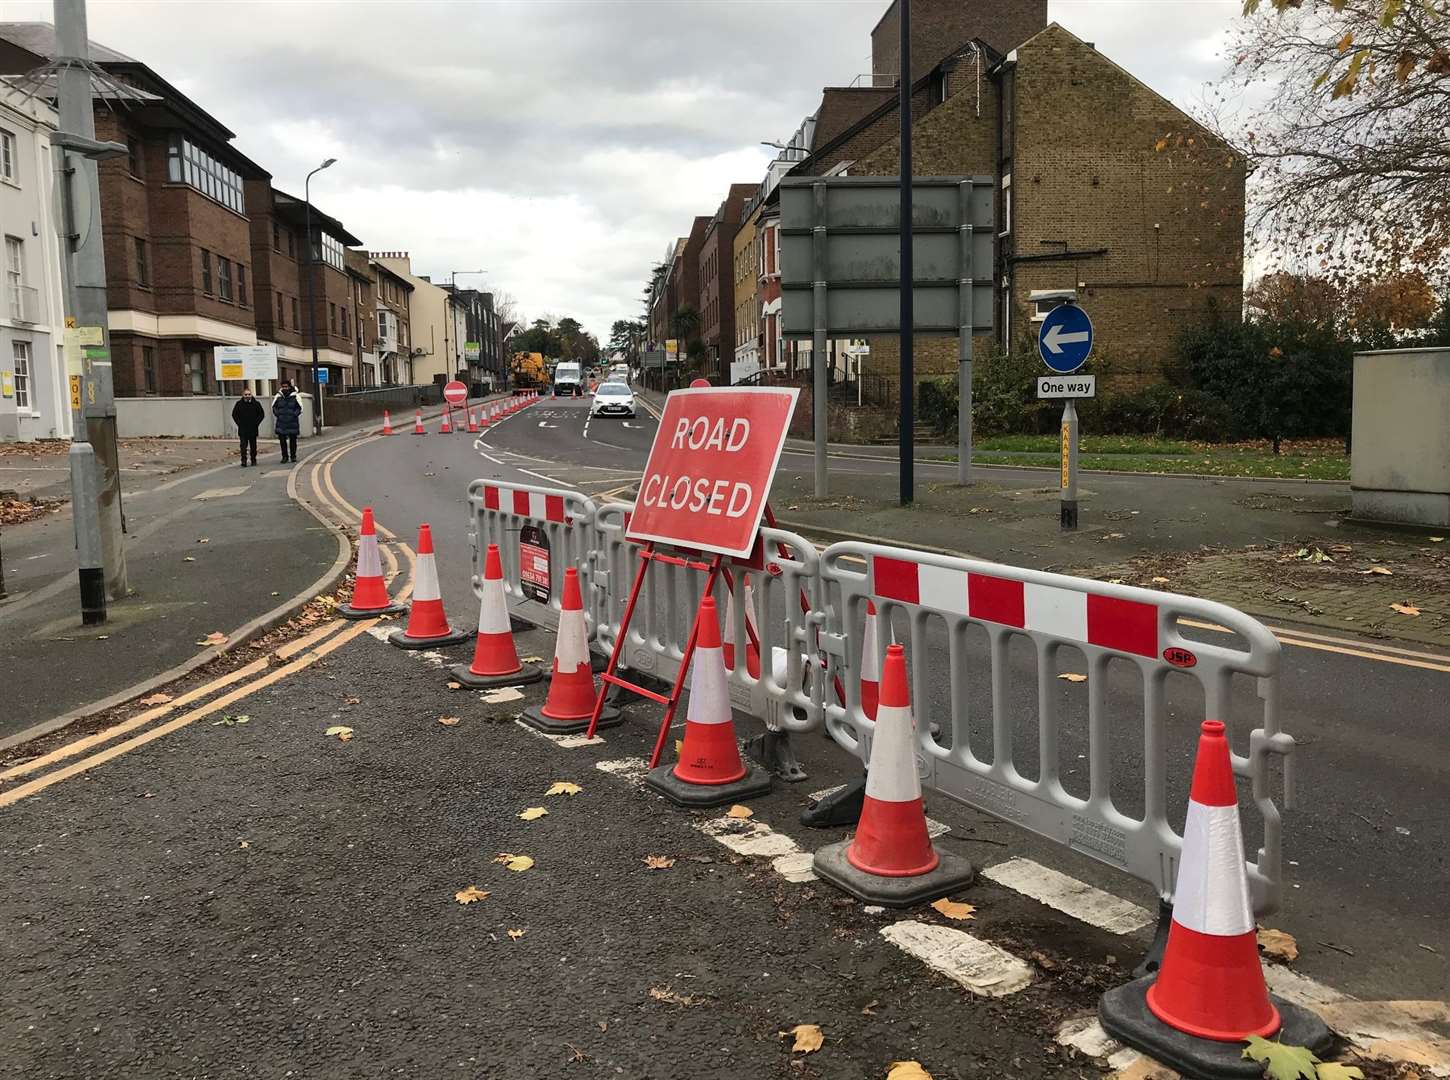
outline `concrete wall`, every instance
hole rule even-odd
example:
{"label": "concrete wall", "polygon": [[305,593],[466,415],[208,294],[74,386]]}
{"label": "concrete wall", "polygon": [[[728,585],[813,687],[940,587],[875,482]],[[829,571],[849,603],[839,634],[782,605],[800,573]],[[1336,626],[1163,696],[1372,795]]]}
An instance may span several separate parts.
{"label": "concrete wall", "polygon": [[[118,433],[122,437],[159,436],[192,437],[236,437],[237,431],[231,420],[231,411],[237,397],[199,396],[169,397],[148,396],[116,399]],[[311,394],[298,393],[303,409],[300,421],[302,439],[312,435],[313,416]],[[262,403],[267,414],[259,433],[261,439],[273,439],[273,424],[269,398],[262,397]]]}
{"label": "concrete wall", "polygon": [[1353,514],[1359,518],[1442,527],[1450,526],[1450,423],[1450,348],[1375,351],[1359,353],[1354,357],[1351,479]]}

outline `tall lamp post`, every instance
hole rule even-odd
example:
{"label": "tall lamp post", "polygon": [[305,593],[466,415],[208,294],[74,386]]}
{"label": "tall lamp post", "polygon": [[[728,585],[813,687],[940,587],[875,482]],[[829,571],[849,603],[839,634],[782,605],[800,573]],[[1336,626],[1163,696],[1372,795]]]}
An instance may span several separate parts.
{"label": "tall lamp post", "polygon": [[[312,376],[314,399],[314,435],[320,435],[323,429],[323,412],[317,327],[317,313],[314,302],[313,267],[317,261],[314,257],[311,227],[310,182],[313,175],[332,166],[337,159],[329,157],[307,175],[304,184],[305,221],[304,238],[308,260],[308,267],[304,280],[309,322],[312,359]],[[317,255],[321,246],[319,241]]]}

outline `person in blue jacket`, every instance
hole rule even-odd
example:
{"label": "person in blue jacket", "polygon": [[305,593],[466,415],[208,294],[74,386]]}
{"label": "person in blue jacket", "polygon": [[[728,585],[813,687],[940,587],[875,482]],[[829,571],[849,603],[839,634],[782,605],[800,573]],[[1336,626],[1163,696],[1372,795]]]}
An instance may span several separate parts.
{"label": "person in blue jacket", "polygon": [[282,462],[296,462],[297,440],[300,431],[301,403],[291,382],[284,379],[280,384],[279,391],[272,404],[272,410],[274,421],[274,430],[280,442]]}

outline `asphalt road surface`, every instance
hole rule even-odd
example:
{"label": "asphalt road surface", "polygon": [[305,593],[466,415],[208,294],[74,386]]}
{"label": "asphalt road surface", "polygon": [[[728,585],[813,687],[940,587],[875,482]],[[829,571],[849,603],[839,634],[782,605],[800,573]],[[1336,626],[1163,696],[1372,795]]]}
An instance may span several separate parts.
{"label": "asphalt road surface", "polygon": [[[1400,655],[1373,642],[1322,647],[1285,646],[1280,696],[1281,723],[1301,744],[1294,763],[1296,804],[1284,814],[1286,897],[1284,909],[1269,921],[1299,938],[1301,971],[1362,997],[1387,999],[1443,995],[1450,938],[1437,898],[1450,887],[1450,862],[1442,822],[1447,776],[1442,742],[1448,658]],[[576,488],[598,499],[627,494],[643,465],[656,424],[644,411],[633,421],[589,417],[586,399],[545,399],[485,433],[482,458],[463,436],[402,437],[369,444],[338,462],[337,486],[353,503],[371,497],[393,529],[408,536],[418,520],[431,520],[440,545],[440,573],[455,625],[471,624],[466,514],[459,494],[473,476]],[[1129,814],[1141,806],[1141,692],[1123,667],[1112,672],[1114,767],[1112,791]],[[1186,721],[1170,733],[1170,803],[1180,824],[1203,697],[1186,679],[1169,681],[1169,719]],[[1011,710],[1019,717],[1015,760],[1025,775],[1036,776],[1036,663],[1026,649],[1012,651]],[[1050,844],[1013,837],[1016,849],[1150,907],[1153,897],[1141,884]],[[1061,682],[1060,703],[1064,716],[1060,763],[1067,790],[1085,793],[1085,689]],[[1240,753],[1260,713],[1254,685],[1241,679],[1233,687],[1234,716],[1225,717]],[[990,756],[990,692],[983,679],[968,696],[975,751]],[[948,686],[934,680],[931,700],[916,703],[924,715],[942,722],[949,715]],[[832,465],[892,475],[893,463],[853,460]],[[1259,820],[1244,791],[1246,844],[1256,844]],[[1075,649],[1062,649],[1057,659],[1061,672],[1085,670]],[[800,752],[809,771],[815,742],[812,738]],[[1210,631],[1190,630],[1191,635],[1212,640]],[[1152,481],[1103,477],[1139,485]],[[781,471],[800,466],[787,458]]]}

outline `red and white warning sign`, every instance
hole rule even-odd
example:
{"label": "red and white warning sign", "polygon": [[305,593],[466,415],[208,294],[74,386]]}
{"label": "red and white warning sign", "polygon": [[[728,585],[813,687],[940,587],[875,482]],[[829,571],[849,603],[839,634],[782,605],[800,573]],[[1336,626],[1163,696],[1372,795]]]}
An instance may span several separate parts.
{"label": "red and white warning sign", "polygon": [[468,397],[468,388],[464,383],[458,380],[451,380],[444,386],[443,395],[446,401],[452,406],[460,406],[466,402]]}
{"label": "red and white warning sign", "polygon": [[521,588],[525,595],[539,603],[548,603],[550,599],[550,554],[547,536],[539,526],[530,524],[522,527],[519,534],[519,544]]}
{"label": "red and white warning sign", "polygon": [[736,387],[680,389],[669,394],[653,444],[626,534],[630,540],[656,541],[692,549],[745,558],[751,552],[799,391],[794,388]]}

